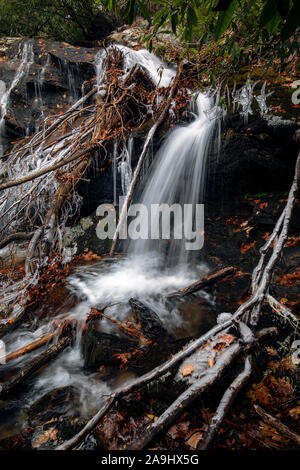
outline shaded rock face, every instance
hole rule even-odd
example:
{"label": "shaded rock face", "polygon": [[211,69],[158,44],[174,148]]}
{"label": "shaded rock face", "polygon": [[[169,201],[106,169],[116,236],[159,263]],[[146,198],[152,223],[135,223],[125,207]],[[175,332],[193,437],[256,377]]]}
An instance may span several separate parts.
{"label": "shaded rock face", "polygon": [[82,352],[84,360],[84,368],[86,369],[95,370],[102,365],[114,364],[115,360],[115,355],[120,354],[127,353],[132,350],[134,343],[126,338],[98,331],[97,326],[97,322],[91,320],[87,329],[82,338]]}
{"label": "shaded rock face", "polygon": [[234,115],[225,120],[221,145],[220,154],[212,156],[209,162],[209,170],[207,186],[207,203],[213,202],[220,208],[231,211],[235,200],[240,196],[278,191],[287,191],[293,179],[295,162],[297,157],[297,144],[292,138],[298,126],[293,121],[284,121],[271,116],[263,119],[256,115],[250,116],[249,122],[245,123],[240,115]]}
{"label": "shaded rock face", "polygon": [[[38,126],[42,124],[46,116],[58,114],[64,111],[82,96],[82,91],[87,92],[90,86],[89,81],[95,76],[94,59],[98,49],[92,48],[75,47],[68,44],[39,39],[17,40],[10,40],[5,50],[5,54],[0,63],[0,89],[1,97],[12,85],[14,79],[21,71],[20,78],[12,89],[9,98],[5,120],[5,136],[7,144],[11,141],[19,137],[32,134]],[[22,71],[22,56],[25,44],[27,44],[28,54],[26,63]]]}

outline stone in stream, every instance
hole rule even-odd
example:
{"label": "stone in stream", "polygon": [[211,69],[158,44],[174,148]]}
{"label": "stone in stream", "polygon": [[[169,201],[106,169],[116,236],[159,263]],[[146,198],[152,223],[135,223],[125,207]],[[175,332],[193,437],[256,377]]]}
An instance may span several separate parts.
{"label": "stone in stream", "polygon": [[138,299],[130,298],[129,303],[133,312],[137,317],[141,325],[141,329],[145,337],[155,341],[161,339],[170,339],[171,337],[161,321],[157,313],[141,302]]}
{"label": "stone in stream", "polygon": [[44,395],[36,401],[34,403],[28,410],[28,421],[31,427],[40,426],[49,421],[53,421],[57,420],[62,416],[68,415],[74,417],[79,405],[79,393],[73,386],[67,386],[52,390]]}
{"label": "stone in stream", "polygon": [[96,321],[90,321],[87,329],[82,338],[82,352],[84,360],[84,368],[94,370],[98,368],[102,365],[107,365],[115,363],[115,355],[120,354],[127,353],[136,349],[137,343],[134,339],[130,340],[126,338],[111,334],[101,332],[96,329]]}

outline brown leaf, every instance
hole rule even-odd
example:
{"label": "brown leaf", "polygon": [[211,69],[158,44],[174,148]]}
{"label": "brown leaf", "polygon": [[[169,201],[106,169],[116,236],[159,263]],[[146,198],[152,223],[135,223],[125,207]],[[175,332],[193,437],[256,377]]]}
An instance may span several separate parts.
{"label": "brown leaf", "polygon": [[194,372],[194,368],[192,364],[184,366],[183,365],[182,372],[183,377],[187,376],[193,373]]}
{"label": "brown leaf", "polygon": [[203,435],[204,434],[200,432],[196,432],[192,434],[186,442],[185,442],[187,446],[189,446],[192,450],[196,450],[199,443],[202,439]]}
{"label": "brown leaf", "polygon": [[44,432],[45,433],[40,434],[36,440],[33,444],[33,448],[35,448],[39,447],[50,440],[50,439],[54,441],[56,440],[58,430],[54,427],[53,427]]}

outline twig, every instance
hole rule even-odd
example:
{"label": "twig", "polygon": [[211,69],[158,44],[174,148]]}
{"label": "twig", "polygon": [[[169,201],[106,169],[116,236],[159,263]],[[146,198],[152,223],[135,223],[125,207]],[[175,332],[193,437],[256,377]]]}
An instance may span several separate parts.
{"label": "twig", "polygon": [[10,353],[5,356],[0,358],[3,363],[7,363],[25,355],[39,348],[49,342],[53,340],[57,334],[58,333],[54,332],[43,336],[37,340],[17,350]]}
{"label": "twig", "polygon": [[233,273],[236,268],[232,267],[226,267],[209,274],[204,278],[184,288],[177,291],[172,292],[166,295],[167,298],[179,297],[183,297],[198,291],[199,290]]}
{"label": "twig", "polygon": [[294,442],[299,446],[300,446],[300,435],[293,431],[285,425],[279,420],[265,411],[260,406],[255,404],[256,405],[253,405],[256,412],[262,417],[265,422],[273,427],[278,430],[281,434]]}
{"label": "twig", "polygon": [[279,315],[289,322],[293,328],[298,329],[299,327],[299,319],[285,306],[273,297],[267,293],[266,297],[266,301],[267,300],[271,308]]}

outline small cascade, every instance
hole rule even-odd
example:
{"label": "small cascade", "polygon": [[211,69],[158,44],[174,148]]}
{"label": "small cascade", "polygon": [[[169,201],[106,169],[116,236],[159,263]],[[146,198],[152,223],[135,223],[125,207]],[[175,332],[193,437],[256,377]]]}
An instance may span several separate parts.
{"label": "small cascade", "polygon": [[151,78],[156,86],[161,87],[168,87],[176,74],[175,68],[167,65],[156,56],[145,49],[141,49],[137,51],[131,49],[125,46],[116,44],[105,50],[101,50],[97,55],[95,60],[95,64],[97,79],[97,84],[100,91],[105,74],[105,70],[103,66],[103,61],[111,49],[114,48],[120,51],[124,58],[124,71],[126,75],[131,69],[136,64],[145,70]]}
{"label": "small cascade", "polygon": [[[151,211],[151,219],[159,220],[160,204],[166,204],[170,207],[174,204],[179,204],[182,209],[185,204],[190,204],[193,208],[198,204],[203,202],[207,161],[210,149],[218,121],[215,117],[216,112],[213,99],[207,94],[200,93],[195,102],[195,109],[196,119],[187,126],[182,126],[174,130],[167,139],[157,155],[153,166],[148,176],[146,185],[138,199],[141,204],[149,209],[140,219],[141,227],[148,227],[148,215]],[[152,239],[149,235],[144,239],[130,240],[128,250],[130,254],[137,254],[155,252],[161,256],[166,255],[166,244],[164,240]],[[167,247],[167,263],[187,263],[190,253],[186,249],[183,238],[176,239],[174,232],[174,239],[168,240]],[[174,230],[180,230],[183,228],[178,226]],[[195,214],[192,218],[194,226]]]}
{"label": "small cascade", "polygon": [[[35,97],[36,107],[38,110],[40,114],[40,119],[42,122],[45,116],[44,109],[44,105],[43,90],[45,78],[46,71],[50,64],[50,55],[47,55],[47,58],[41,69],[38,74],[37,79],[35,83]],[[36,126],[36,131],[37,131],[39,126]]]}
{"label": "small cascade", "polygon": [[20,81],[29,71],[31,66],[34,62],[34,58],[33,43],[27,40],[24,44],[21,56],[21,60],[19,66],[16,71],[14,78],[8,89],[2,95],[0,102],[1,111],[0,120],[0,155],[3,155],[5,148],[5,138],[4,140],[5,132],[5,118],[7,114],[9,104],[10,96],[14,88],[18,85]]}

